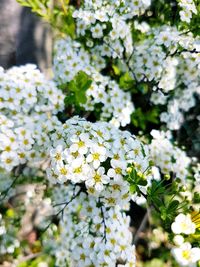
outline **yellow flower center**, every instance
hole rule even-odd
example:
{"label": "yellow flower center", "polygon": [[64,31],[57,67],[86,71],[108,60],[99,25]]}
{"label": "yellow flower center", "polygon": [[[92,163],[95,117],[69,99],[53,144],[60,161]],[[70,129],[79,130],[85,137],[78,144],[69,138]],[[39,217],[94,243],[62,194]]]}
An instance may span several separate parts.
{"label": "yellow flower center", "polygon": [[60,173],[63,175],[67,175],[67,171],[63,166],[60,170]]}
{"label": "yellow flower center", "polygon": [[182,253],[183,258],[187,260],[190,260],[191,256],[189,251],[188,250],[184,250]]}
{"label": "yellow flower center", "polygon": [[61,154],[60,153],[56,153],[55,158],[57,160],[61,160]]}
{"label": "yellow flower center", "polygon": [[84,146],[86,144],[82,141],[79,141],[78,144],[79,149],[80,148]]}
{"label": "yellow flower center", "polygon": [[92,155],[94,160],[99,160],[100,154],[99,153],[95,153]]}
{"label": "yellow flower center", "polygon": [[86,258],[85,254],[82,253],[80,256],[81,261],[82,260],[85,260]]}
{"label": "yellow flower center", "polygon": [[74,169],[74,173],[81,173],[82,171],[82,167],[81,166],[79,167]]}
{"label": "yellow flower center", "polygon": [[7,158],[5,162],[8,164],[9,164],[13,161],[12,160],[11,158]]}
{"label": "yellow flower center", "polygon": [[100,175],[96,173],[94,177],[95,182],[97,183],[101,181],[101,176]]}
{"label": "yellow flower center", "polygon": [[118,167],[116,168],[115,169],[116,174],[121,174],[122,172],[121,168]]}

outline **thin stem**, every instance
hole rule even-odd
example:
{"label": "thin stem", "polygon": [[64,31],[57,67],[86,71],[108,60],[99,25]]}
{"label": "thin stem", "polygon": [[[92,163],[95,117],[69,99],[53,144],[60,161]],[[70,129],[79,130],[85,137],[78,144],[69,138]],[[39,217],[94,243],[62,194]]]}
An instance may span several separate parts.
{"label": "thin stem", "polygon": [[[76,186],[74,186],[73,193],[73,194],[70,200],[69,201],[56,204],[52,207],[54,207],[62,205],[63,205],[65,206],[54,215],[56,217],[57,217],[61,214],[62,214],[62,218],[63,220],[64,211],[67,206],[81,193],[81,187],[75,195],[75,190]],[[46,232],[48,228],[49,228],[52,223],[52,221],[50,221],[48,225],[43,229],[42,233]]]}
{"label": "thin stem", "polygon": [[[105,240],[105,244],[107,242],[106,231],[107,228],[105,219],[103,210],[103,206],[101,204],[100,211],[101,209],[102,220],[104,228],[104,235],[102,240]],[[100,202],[99,202],[100,204],[102,203]]]}

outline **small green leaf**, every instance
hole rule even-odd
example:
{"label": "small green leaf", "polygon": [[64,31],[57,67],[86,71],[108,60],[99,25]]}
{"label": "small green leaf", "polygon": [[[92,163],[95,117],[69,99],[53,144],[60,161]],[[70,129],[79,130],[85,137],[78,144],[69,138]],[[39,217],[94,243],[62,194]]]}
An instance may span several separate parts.
{"label": "small green leaf", "polygon": [[129,89],[133,88],[134,82],[129,73],[127,72],[121,76],[119,82],[120,87],[125,90],[129,90]]}
{"label": "small green leaf", "polygon": [[173,200],[175,201],[170,202],[168,208],[167,207],[168,211],[169,212],[173,212],[178,208],[179,204],[180,204],[178,200]]}
{"label": "small green leaf", "polygon": [[120,70],[117,66],[113,64],[112,67],[115,74],[115,75],[119,76],[120,74]]}
{"label": "small green leaf", "polygon": [[137,190],[137,186],[135,184],[131,184],[130,187],[130,191],[133,195]]}
{"label": "small green leaf", "polygon": [[86,94],[87,89],[91,86],[92,82],[92,81],[88,75],[85,72],[81,71],[80,71],[68,85],[67,88],[68,86],[69,95],[66,97],[65,102],[66,105],[71,104],[73,104],[79,106],[82,104],[86,103],[87,99]]}

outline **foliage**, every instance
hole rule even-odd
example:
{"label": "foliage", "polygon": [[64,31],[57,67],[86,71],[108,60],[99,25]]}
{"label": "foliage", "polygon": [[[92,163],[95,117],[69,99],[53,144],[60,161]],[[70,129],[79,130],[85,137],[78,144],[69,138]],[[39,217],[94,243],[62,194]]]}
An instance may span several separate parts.
{"label": "foliage", "polygon": [[65,102],[66,106],[73,104],[76,106],[80,106],[81,104],[85,104],[87,100],[86,96],[86,92],[89,87],[91,86],[92,82],[92,81],[88,75],[82,71],[81,70],[67,86],[68,90],[68,94],[66,98],[65,97]]}
{"label": "foliage", "polygon": [[[185,0],[93,1],[85,1],[17,0],[21,5],[29,8],[52,26],[53,32],[56,37],[53,64],[54,77],[50,81],[33,65],[14,67],[8,70],[0,69],[0,204],[0,262],[10,261],[19,267],[76,266],[112,266],[153,266],[157,267],[198,266],[200,262],[200,196],[199,192],[200,166],[194,157],[199,155],[199,76],[199,41],[200,5],[198,0]],[[192,141],[196,149],[191,149]]]}
{"label": "foliage", "polygon": [[69,36],[74,37],[75,31],[75,27],[74,22],[72,16],[72,11],[69,7],[69,0],[59,0],[55,1],[51,0],[17,0],[17,2],[21,5],[25,7],[31,8],[32,12],[36,13],[36,14],[49,23],[54,28],[57,33],[66,34],[71,35]]}

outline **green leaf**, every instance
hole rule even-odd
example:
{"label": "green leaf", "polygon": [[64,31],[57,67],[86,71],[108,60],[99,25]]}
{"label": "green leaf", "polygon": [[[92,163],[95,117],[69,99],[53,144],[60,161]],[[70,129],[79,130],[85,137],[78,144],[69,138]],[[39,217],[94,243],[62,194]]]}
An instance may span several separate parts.
{"label": "green leaf", "polygon": [[82,104],[86,103],[87,99],[86,94],[87,89],[91,86],[92,82],[92,81],[88,75],[85,72],[81,71],[80,71],[68,85],[67,87],[68,87],[69,94],[65,99],[65,103],[66,105],[73,104],[80,106],[80,104]]}
{"label": "green leaf", "polygon": [[128,90],[133,88],[134,84],[134,80],[133,80],[128,72],[127,72],[121,76],[119,82],[120,87],[125,90]]}
{"label": "green leaf", "polygon": [[112,67],[115,74],[115,75],[119,76],[120,74],[120,70],[117,66],[113,64]]}
{"label": "green leaf", "polygon": [[180,204],[178,200],[172,200],[174,201],[170,202],[168,208],[167,207],[168,212],[172,212],[176,211],[177,207],[178,209],[179,204]]}
{"label": "green leaf", "polygon": [[137,186],[135,184],[131,184],[130,187],[130,191],[133,195],[137,190]]}

